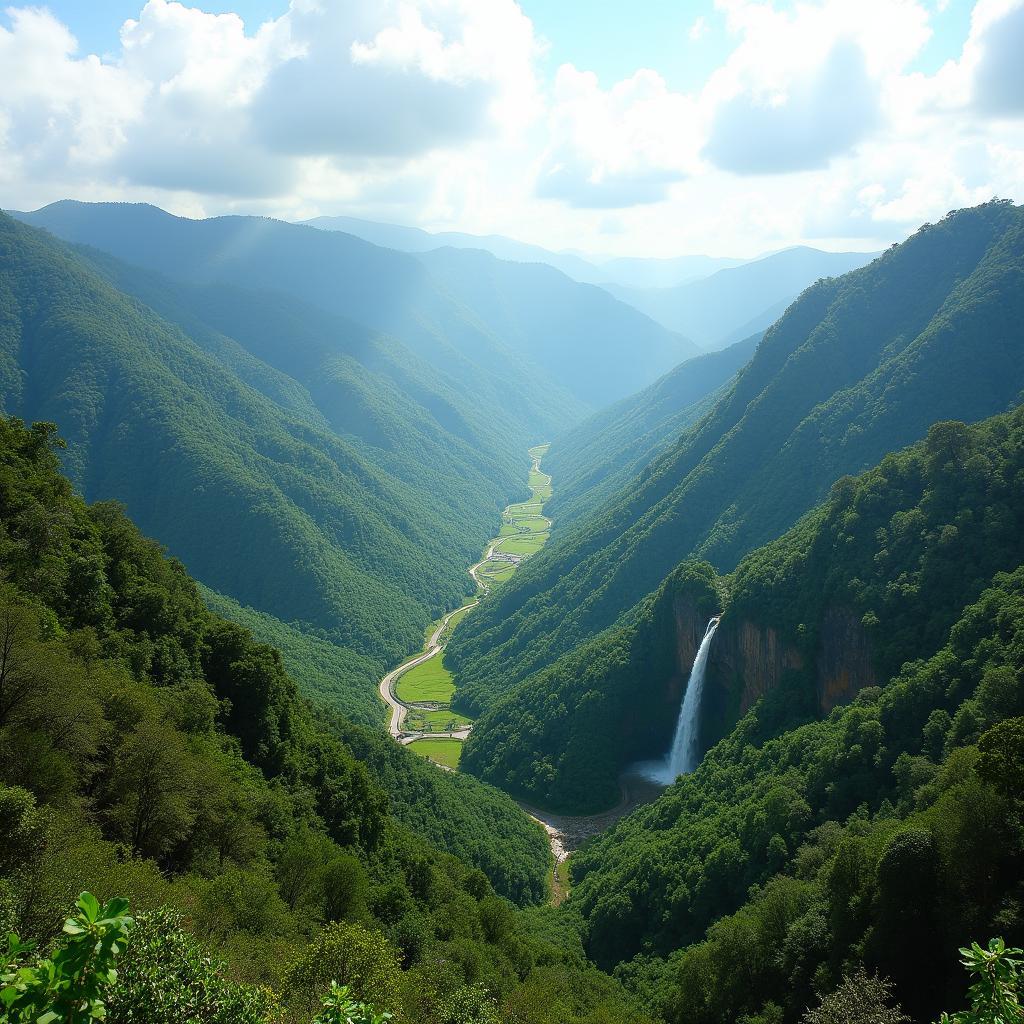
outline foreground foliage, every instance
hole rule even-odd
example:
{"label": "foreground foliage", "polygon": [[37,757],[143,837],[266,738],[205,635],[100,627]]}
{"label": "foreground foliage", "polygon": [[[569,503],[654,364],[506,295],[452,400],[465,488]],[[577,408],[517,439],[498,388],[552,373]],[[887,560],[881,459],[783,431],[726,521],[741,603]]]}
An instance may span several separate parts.
{"label": "foreground foliage", "polygon": [[13,933],[9,936],[6,964],[0,978],[0,1008],[4,1021],[47,1024],[59,1021],[63,1024],[79,1024],[106,1016],[105,996],[117,980],[116,961],[127,943],[133,921],[124,914],[129,901],[117,898],[102,907],[91,893],[85,892],[77,900],[78,913],[68,919],[63,926],[63,940],[54,954],[33,964],[25,963],[34,946],[23,943]]}
{"label": "foreground foliage", "polygon": [[[103,900],[130,897],[138,925],[119,965],[125,998],[110,997],[107,1018],[127,1024],[171,1024],[185,1010],[210,1023],[270,1020],[279,1003],[285,1015],[313,1016],[333,981],[350,985],[354,998],[386,1009],[408,1024],[439,1020],[479,985],[481,1006],[514,999],[539,969],[560,971],[587,994],[587,1006],[642,1022],[622,991],[585,964],[578,946],[551,943],[508,901],[496,894],[482,867],[523,904],[543,897],[549,856],[543,834],[505,797],[470,779],[452,780],[391,743],[385,755],[370,731],[309,709],[275,651],[206,609],[195,583],[112,504],[84,505],[58,473],[53,428],[0,419],[0,555],[8,575],[0,589],[0,927],[47,947],[59,933],[65,908],[84,888]],[[458,804],[448,839],[444,823],[415,817],[420,793],[441,812]],[[461,848],[465,861],[443,852],[423,837],[428,832]],[[524,1024],[548,1020],[539,1008]],[[335,955],[335,972],[318,971]]]}

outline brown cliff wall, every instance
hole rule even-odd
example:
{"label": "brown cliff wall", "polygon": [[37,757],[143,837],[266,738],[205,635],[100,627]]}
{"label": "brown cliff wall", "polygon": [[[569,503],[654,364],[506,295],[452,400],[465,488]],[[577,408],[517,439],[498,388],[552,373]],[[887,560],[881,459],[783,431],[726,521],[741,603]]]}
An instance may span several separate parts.
{"label": "brown cliff wall", "polygon": [[862,689],[877,683],[873,668],[870,644],[859,617],[848,607],[832,607],[827,610],[821,626],[817,666],[818,705],[823,714],[850,700]]}
{"label": "brown cliff wall", "polygon": [[[702,728],[706,745],[710,745],[722,736],[764,695],[778,686],[788,672],[801,672],[808,675],[807,685],[816,687],[815,699],[819,712],[825,714],[838,705],[849,701],[862,688],[876,684],[870,645],[858,616],[848,607],[829,608],[821,623],[816,653],[809,659],[793,639],[773,628],[744,619],[736,620],[725,614],[711,647],[705,691]],[[697,642],[692,639],[695,629],[702,635],[705,624],[688,620],[684,614],[677,631],[677,644],[681,657],[688,656],[687,666],[692,665]]]}

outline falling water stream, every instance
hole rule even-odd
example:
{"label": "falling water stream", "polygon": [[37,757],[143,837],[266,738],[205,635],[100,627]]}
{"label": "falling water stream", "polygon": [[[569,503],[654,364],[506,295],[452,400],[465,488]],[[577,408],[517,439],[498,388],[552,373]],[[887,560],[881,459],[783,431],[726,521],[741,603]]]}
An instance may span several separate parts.
{"label": "falling water stream", "polygon": [[679,775],[691,772],[697,767],[700,753],[699,740],[700,712],[706,665],[712,640],[719,623],[719,617],[714,617],[709,622],[693,663],[676,726],[671,748],[664,759],[637,764],[630,770],[662,785],[671,785]]}

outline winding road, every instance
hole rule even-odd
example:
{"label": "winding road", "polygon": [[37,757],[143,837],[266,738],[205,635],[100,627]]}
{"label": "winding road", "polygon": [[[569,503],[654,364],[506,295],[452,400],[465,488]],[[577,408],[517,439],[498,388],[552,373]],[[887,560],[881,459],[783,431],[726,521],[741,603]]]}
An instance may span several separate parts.
{"label": "winding road", "polygon": [[[440,640],[451,618],[464,608],[474,607],[480,602],[479,598],[447,614],[441,621],[428,640],[424,652],[408,660],[384,676],[379,685],[379,693],[391,710],[389,725],[389,734],[400,743],[407,744],[417,739],[428,738],[448,738],[465,739],[471,730],[468,726],[450,733],[407,733],[403,731],[402,725],[406,712],[410,706],[397,698],[394,692],[394,686],[400,676],[414,667],[427,661],[443,652],[445,645],[441,644]],[[480,587],[484,586],[474,574],[475,566],[469,571]]]}
{"label": "winding road", "polygon": [[[380,695],[390,709],[389,733],[396,741],[405,744],[424,738],[452,738],[464,740],[469,734],[471,725],[452,732],[436,733],[408,733],[402,728],[406,713],[411,706],[397,698],[394,685],[404,673],[442,653],[445,647],[440,641],[451,618],[463,609],[475,607],[483,596],[489,592],[489,586],[478,574],[479,569],[490,560],[500,545],[502,538],[494,538],[489,544],[482,559],[469,568],[468,572],[478,587],[479,597],[447,614],[441,621],[428,640],[422,653],[411,658],[386,674],[381,680],[379,686]],[[540,471],[541,456],[534,455],[531,448],[532,470],[545,477],[545,486],[551,486],[551,476]],[[502,516],[502,522],[510,514],[508,510],[518,505],[527,505],[533,502],[507,504]],[[550,530],[551,520],[539,513],[525,518],[541,518]]]}

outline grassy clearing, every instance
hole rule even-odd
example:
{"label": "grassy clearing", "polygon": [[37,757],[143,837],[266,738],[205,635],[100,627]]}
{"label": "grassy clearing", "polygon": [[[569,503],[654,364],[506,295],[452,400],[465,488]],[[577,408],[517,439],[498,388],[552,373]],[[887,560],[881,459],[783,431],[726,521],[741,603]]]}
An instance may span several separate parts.
{"label": "grassy clearing", "polygon": [[541,459],[547,453],[550,448],[550,443],[540,444],[529,449],[528,453],[532,459]]}
{"label": "grassy clearing", "polygon": [[478,571],[478,574],[489,577],[498,575],[502,576],[506,576],[515,570],[515,565],[509,561],[494,559],[484,563]]}
{"label": "grassy clearing", "polygon": [[498,550],[506,553],[525,556],[535,554],[545,543],[548,538],[548,534],[535,534],[509,538],[501,541]]}
{"label": "grassy clearing", "polygon": [[427,739],[417,740],[408,744],[408,748],[418,754],[430,760],[453,769],[457,768],[461,754],[462,744],[460,740],[444,738],[446,739]]}
{"label": "grassy clearing", "polygon": [[407,730],[413,732],[446,732],[461,728],[471,723],[471,719],[447,709],[430,711],[419,709],[409,709],[406,713],[404,725]]}
{"label": "grassy clearing", "polygon": [[508,506],[505,515],[513,519],[539,515],[541,513],[542,503],[538,501],[532,501]]}
{"label": "grassy clearing", "polygon": [[546,533],[549,529],[549,521],[540,515],[528,518],[514,518],[511,523],[506,523],[501,530],[500,537],[535,533]]}
{"label": "grassy clearing", "polygon": [[529,485],[534,494],[534,499],[543,502],[549,499],[552,494],[552,486],[547,474],[531,469],[529,476]]}
{"label": "grassy clearing", "polygon": [[476,605],[466,605],[454,612],[449,621],[447,629],[449,632],[454,630],[458,624],[472,609]]}
{"label": "grassy clearing", "polygon": [[447,703],[451,701],[454,690],[454,682],[450,672],[444,666],[442,653],[416,666],[400,676],[395,685],[395,693],[399,700],[407,702],[431,702]]}
{"label": "grassy clearing", "polygon": [[556,905],[560,905],[568,895],[571,887],[569,867],[569,859],[566,859],[556,865],[553,872],[552,885],[552,902]]}

